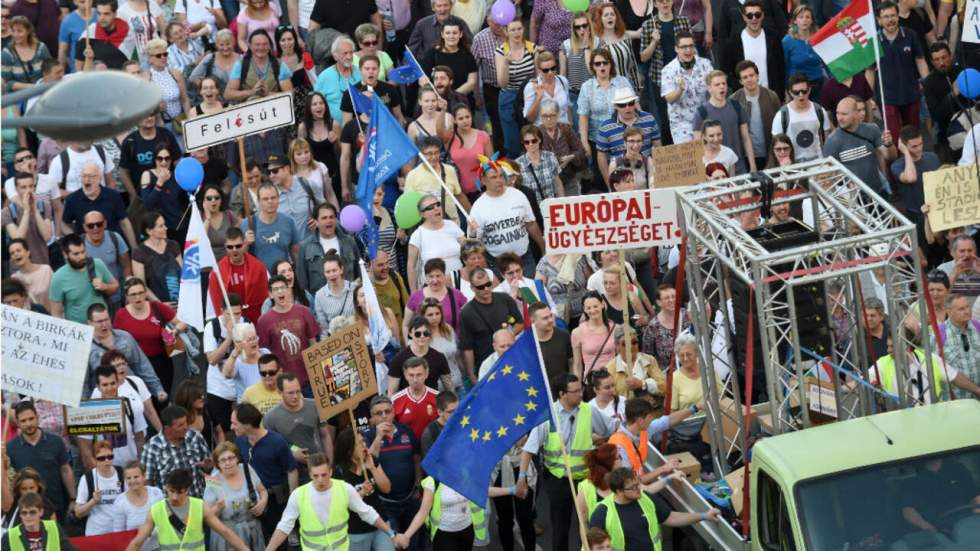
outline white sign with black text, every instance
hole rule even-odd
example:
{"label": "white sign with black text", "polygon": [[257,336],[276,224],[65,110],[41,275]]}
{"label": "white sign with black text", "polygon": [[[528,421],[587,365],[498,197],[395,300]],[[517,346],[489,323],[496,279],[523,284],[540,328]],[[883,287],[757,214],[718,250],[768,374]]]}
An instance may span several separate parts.
{"label": "white sign with black text", "polygon": [[216,145],[242,137],[294,124],[294,111],[291,93],[282,93],[235,106],[218,113],[208,114],[186,120],[183,124],[183,134],[187,150],[191,151]]}

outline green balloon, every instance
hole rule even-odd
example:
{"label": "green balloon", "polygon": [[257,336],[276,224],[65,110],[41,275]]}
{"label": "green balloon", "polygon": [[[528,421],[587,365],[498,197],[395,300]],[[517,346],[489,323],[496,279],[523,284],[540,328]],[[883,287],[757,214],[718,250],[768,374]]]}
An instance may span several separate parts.
{"label": "green balloon", "polygon": [[407,229],[416,226],[421,220],[421,215],[418,209],[418,202],[423,196],[420,192],[414,191],[405,191],[397,200],[395,206],[395,219],[398,226],[403,229]]}
{"label": "green balloon", "polygon": [[589,0],[563,0],[563,4],[568,11],[573,13],[582,12],[587,12],[589,5]]}

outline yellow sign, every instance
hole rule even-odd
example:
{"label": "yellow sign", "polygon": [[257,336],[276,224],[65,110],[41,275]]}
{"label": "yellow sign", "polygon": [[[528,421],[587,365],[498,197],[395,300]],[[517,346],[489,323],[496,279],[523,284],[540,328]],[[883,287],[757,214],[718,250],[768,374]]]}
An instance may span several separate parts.
{"label": "yellow sign", "polygon": [[706,180],[703,158],[703,144],[699,142],[689,142],[689,143],[655,147],[651,150],[655,168],[655,179],[654,186],[658,189],[686,186],[696,184]]}
{"label": "yellow sign", "polygon": [[359,326],[352,326],[339,331],[322,341],[307,349],[302,353],[320,420],[324,421],[345,410],[353,409],[363,400],[378,393],[373,360],[370,354],[362,331]]}
{"label": "yellow sign", "polygon": [[925,203],[928,207],[928,218],[932,231],[940,231],[980,222],[980,184],[974,164],[937,170],[923,174]]}

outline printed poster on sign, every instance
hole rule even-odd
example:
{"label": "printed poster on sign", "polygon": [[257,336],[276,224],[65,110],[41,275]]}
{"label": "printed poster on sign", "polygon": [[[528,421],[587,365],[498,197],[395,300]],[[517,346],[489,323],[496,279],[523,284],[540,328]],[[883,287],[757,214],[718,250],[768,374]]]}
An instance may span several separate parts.
{"label": "printed poster on sign", "polygon": [[92,345],[93,327],[1,304],[2,324],[0,328],[0,348],[2,352],[2,389],[8,391],[65,405],[79,406],[84,382],[88,367],[89,352]]}
{"label": "printed poster on sign", "polygon": [[320,420],[324,421],[343,411],[354,408],[362,401],[377,393],[377,382],[375,376],[374,365],[360,326],[352,326],[336,332],[328,338],[303,351],[302,353]]}
{"label": "printed poster on sign", "polygon": [[104,434],[125,433],[125,416],[121,399],[101,399],[97,400],[83,400],[78,407],[64,407],[66,431],[68,435],[91,434]]}
{"label": "printed poster on sign", "polygon": [[925,173],[923,179],[925,202],[929,207],[928,220],[933,231],[940,231],[952,228],[961,227],[980,222],[980,181],[977,176],[976,167],[972,165],[958,167],[953,167]]}
{"label": "printed poster on sign", "polygon": [[541,206],[544,223],[546,254],[585,253],[609,249],[647,248],[655,246],[672,245],[680,242],[681,232],[677,217],[676,191],[672,189],[660,190],[641,190],[627,192],[557,198],[545,200]]}
{"label": "printed poster on sign", "polygon": [[294,124],[294,111],[291,93],[284,93],[241,104],[217,113],[203,115],[186,120],[183,124],[183,134],[187,150],[191,151],[219,144],[242,137]]}

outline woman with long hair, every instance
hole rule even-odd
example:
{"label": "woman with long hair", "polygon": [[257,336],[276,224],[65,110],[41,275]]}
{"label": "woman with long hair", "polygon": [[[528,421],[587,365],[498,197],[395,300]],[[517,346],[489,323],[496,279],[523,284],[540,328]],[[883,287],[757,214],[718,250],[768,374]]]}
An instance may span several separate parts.
{"label": "woman with long hair", "polygon": [[588,519],[600,501],[612,494],[607,481],[607,475],[613,470],[621,465],[621,459],[619,455],[618,448],[615,444],[603,443],[585,454],[584,459],[589,475],[583,480],[578,483],[576,502],[577,507]]}
{"label": "woman with long hair", "polygon": [[[623,294],[621,279],[622,269],[617,264],[603,269],[603,293],[607,306],[606,314],[617,326],[629,322],[635,331],[645,326],[649,321],[649,316],[647,310],[637,294],[627,290],[627,295]],[[624,319],[627,299],[629,303],[629,311],[630,319]]]}
{"label": "woman with long hair", "polygon": [[146,282],[153,299],[176,306],[179,290],[179,278],[182,265],[181,248],[177,241],[168,238],[168,229],[165,218],[158,211],[148,211],[142,218],[143,233],[147,238],[132,251],[132,267],[134,277]]}
{"label": "woman with long hair", "polygon": [[471,99],[478,82],[478,68],[475,59],[470,51],[470,42],[461,25],[449,20],[443,24],[438,43],[424,53],[419,61],[426,75],[431,75],[434,67],[442,65],[450,67],[453,71],[453,79],[450,86],[454,91]]}
{"label": "woman with long hair", "polygon": [[205,390],[201,382],[193,378],[189,378],[180,382],[174,391],[173,401],[175,405],[183,407],[187,412],[187,426],[201,434],[205,439],[209,448],[213,448],[217,443],[224,441],[224,435],[221,427],[213,422],[205,406]]}
{"label": "woman with long hair", "polygon": [[192,72],[188,78],[189,83],[199,86],[204,77],[216,77],[220,93],[223,94],[225,88],[230,80],[230,72],[241,57],[235,50],[235,37],[229,29],[220,29],[215,36],[215,51],[205,55]]}
{"label": "woman with long hair", "polygon": [[[243,0],[243,9],[239,12],[237,18],[237,42],[239,50],[248,53],[252,46],[251,37],[258,31],[263,31],[268,39],[273,34],[281,16],[280,9],[278,2],[269,2],[269,0]],[[271,43],[270,47],[275,51],[275,45]]]}
{"label": "woman with long hair", "polygon": [[219,79],[215,76],[208,76],[201,79],[199,86],[199,96],[200,100],[198,104],[194,106],[188,116],[198,116],[206,114],[212,114],[220,112],[224,110],[226,105],[221,96],[221,85]]}
{"label": "woman with long hair", "polygon": [[773,136],[771,142],[766,167],[778,167],[792,165],[795,161],[795,149],[792,140],[788,135],[780,133]]}
{"label": "woman with long hair", "polygon": [[[10,484],[12,491],[12,498],[9,508],[4,511],[4,518],[2,524],[3,530],[8,530],[14,526],[20,525],[21,521],[17,504],[21,497],[29,493],[36,493],[42,497],[44,505],[43,520],[58,520],[57,509],[45,495],[46,486],[43,479],[38,471],[32,467],[25,467],[16,472]],[[3,459],[8,460],[5,453]]]}
{"label": "woman with long hair", "polygon": [[418,95],[418,102],[421,109],[420,115],[407,126],[407,135],[420,147],[422,138],[432,136],[438,138],[441,143],[447,142],[452,133],[452,122],[451,115],[445,111],[446,101],[440,98],[434,88],[425,84],[421,89]]}
{"label": "woman with long hair", "polygon": [[[265,97],[273,93],[293,91],[292,72],[288,66],[272,56],[273,41],[268,32],[261,28],[249,34],[248,47],[245,54],[233,67],[229,75],[229,82],[225,90],[225,98],[231,103],[237,103],[251,99]],[[264,2],[268,0],[248,0],[252,3]],[[238,27],[240,37],[242,32],[242,26]]]}
{"label": "woman with long hair", "polygon": [[602,124],[613,116],[614,110],[612,99],[614,92],[618,89],[632,89],[630,82],[626,77],[617,75],[612,55],[608,49],[600,47],[592,52],[590,62],[593,78],[586,80],[581,87],[577,104],[579,134],[583,148],[591,158],[593,170],[591,182],[583,180],[582,193],[588,193],[591,189],[606,190],[605,180],[598,168],[595,145]]}
{"label": "woman with long hair", "polygon": [[326,98],[319,92],[311,92],[304,112],[297,129],[297,137],[305,139],[308,143],[314,160],[326,166],[335,197],[340,198],[340,183],[339,160],[337,154],[341,131],[341,127],[338,121],[332,119]]}
{"label": "woman with long hair", "polygon": [[483,130],[473,127],[473,111],[468,105],[461,103],[452,108],[452,134],[449,140],[449,154],[458,171],[459,182],[463,192],[471,202],[475,200],[479,193],[476,187],[477,173],[480,166],[479,156],[489,157],[493,156],[493,146],[491,137]]}
{"label": "woman with long hair", "polygon": [[10,91],[16,91],[33,87],[42,76],[41,65],[44,60],[52,57],[46,45],[39,41],[35,33],[34,26],[27,17],[19,15],[8,19],[11,32],[11,43],[4,47],[0,53],[0,60],[2,60],[2,80],[8,86]]}
{"label": "woman with long hair", "polygon": [[385,190],[383,186],[379,186],[372,199],[372,216],[377,228],[378,250],[387,252],[389,268],[397,270],[400,265],[400,248],[397,244],[404,244],[407,239],[403,231],[396,226],[389,211],[383,205]]}
{"label": "woman with long hair", "polygon": [[225,242],[225,234],[230,227],[238,227],[240,223],[240,218],[228,208],[228,201],[218,184],[208,183],[201,187],[196,195],[199,208],[215,259],[220,261],[226,255]]}
{"label": "woman with long hair", "polygon": [[461,366],[461,354],[457,346],[455,331],[444,321],[441,303],[433,298],[426,298],[418,308],[418,316],[424,318],[431,335],[430,346],[444,355],[449,366],[453,382],[454,392],[459,396],[464,395],[467,389]]}
{"label": "woman with long hair", "polygon": [[[113,504],[123,492],[124,481],[113,464],[113,443],[108,440],[100,440],[92,443],[92,452],[97,464],[90,472],[91,476],[83,475],[79,480],[73,510],[75,516],[80,519],[87,518],[85,536],[90,536],[111,533],[114,527],[114,519],[111,512]],[[92,487],[88,486],[91,479]]]}
{"label": "woman with long hair", "polygon": [[[143,172],[140,182],[140,193],[145,209],[156,209],[166,222],[167,237],[179,243],[184,243],[184,238],[188,225],[183,215],[189,202],[187,193],[183,191],[177,183],[174,169],[180,154],[179,150],[175,150],[166,141],[157,144],[153,151],[154,166]],[[142,231],[147,231],[145,224]]]}
{"label": "woman with long hair", "polygon": [[495,49],[495,68],[500,89],[498,104],[499,117],[504,136],[504,148],[508,157],[515,158],[520,155],[520,115],[517,111],[518,97],[526,84],[534,75],[534,57],[537,45],[524,39],[524,27],[521,18],[516,18],[506,25],[506,41]]}
{"label": "woman with long hair", "polygon": [[600,41],[599,47],[607,49],[611,56],[617,72],[628,79],[634,91],[639,91],[643,88],[639,76],[637,61],[634,55],[631,41],[630,32],[626,30],[625,21],[613,2],[604,2],[592,11],[592,20],[593,32]]}
{"label": "woman with long hair", "polygon": [[[388,493],[391,489],[391,482],[380,463],[376,462],[360,432],[348,427],[339,433],[336,438],[334,453],[334,476],[354,487],[366,504],[380,511],[383,506],[380,495]],[[350,541],[350,548],[354,551],[395,551],[390,537],[373,526],[366,524],[356,515],[350,515],[347,528]]]}
{"label": "woman with long hair", "polygon": [[316,160],[313,156],[312,149],[309,142],[303,138],[295,138],[290,142],[288,156],[293,176],[298,178],[303,186],[308,187],[312,190],[321,190],[325,201],[340,209],[338,199],[335,194],[331,176],[326,165]]}
{"label": "woman with long hair", "polygon": [[823,68],[824,64],[809,43],[809,39],[817,29],[813,8],[806,4],[801,4],[794,8],[790,17],[790,25],[788,33],[782,38],[782,42],[787,78],[799,73],[805,75],[809,81],[810,97],[815,101],[819,100],[821,90],[826,76]]}
{"label": "woman with long hair", "polygon": [[[221,521],[245,542],[246,546],[256,550],[264,548],[266,543],[259,518],[265,512],[269,498],[268,493],[254,469],[249,464],[241,465],[241,453],[237,445],[229,441],[217,445],[211,455],[217,468],[215,475],[207,481],[203,499],[208,506],[214,508]],[[217,533],[212,530],[208,550],[213,551],[226,551],[233,549],[226,540]]]}
{"label": "woman with long hair", "polygon": [[[163,491],[156,487],[146,483],[145,471],[139,460],[134,459],[126,463],[123,467],[123,473],[126,491],[116,499],[110,512],[113,520],[113,532],[132,530],[137,530],[144,524],[152,505],[166,497]],[[151,551],[159,549],[159,544],[155,536],[151,536],[141,547],[141,551]]]}
{"label": "woman with long hair", "polygon": [[571,338],[573,354],[573,364],[575,371],[582,374],[583,380],[587,380],[591,372],[606,365],[615,357],[616,349],[612,334],[616,324],[609,320],[606,314],[606,304],[599,292],[591,291],[583,299],[581,323],[571,333]]}
{"label": "woman with long hair", "polygon": [[[374,351],[377,361],[384,362],[389,358],[393,357],[400,347],[401,343],[398,333],[397,319],[389,307],[382,307],[382,315],[392,335],[388,342],[378,342],[368,341]],[[363,285],[359,283],[354,288],[355,305],[353,318],[356,324],[360,325],[367,340],[374,336],[370,329],[370,323]]]}
{"label": "woman with long hair", "polygon": [[[270,272],[273,275],[281,275],[286,278],[288,286],[292,293],[295,304],[298,304],[309,308],[313,301],[313,294],[302,288],[300,282],[296,279],[293,265],[291,261],[287,259],[281,259],[274,263]],[[273,301],[270,296],[263,304],[261,313],[264,313],[273,307]]]}
{"label": "woman with long hair", "polygon": [[[275,29],[275,40],[278,50],[278,58],[280,62],[289,68],[294,92],[293,97],[294,119],[299,121],[305,113],[308,97],[316,81],[315,65],[311,54],[304,49],[298,33],[291,24],[280,24]],[[291,126],[290,132],[295,135],[295,130]]]}
{"label": "woman with long hair", "polygon": [[578,110],[578,98],[582,84],[592,77],[590,70],[591,54],[599,47],[599,39],[593,36],[591,24],[588,14],[583,12],[574,13],[571,23],[572,36],[562,42],[562,46],[559,52],[559,60],[560,74],[567,78],[569,87],[568,94],[570,107],[572,111],[572,123],[577,132],[579,123]]}

